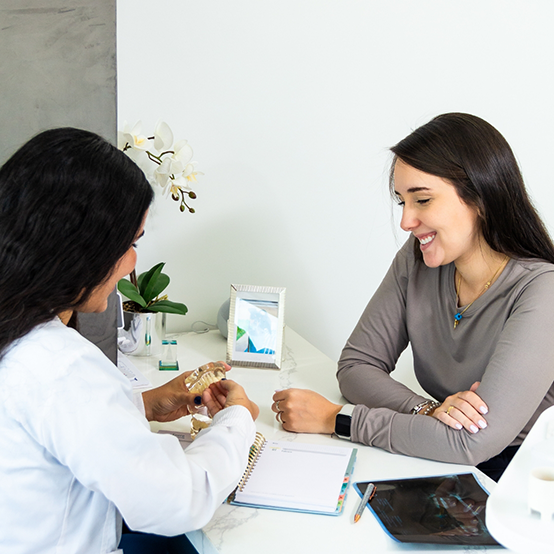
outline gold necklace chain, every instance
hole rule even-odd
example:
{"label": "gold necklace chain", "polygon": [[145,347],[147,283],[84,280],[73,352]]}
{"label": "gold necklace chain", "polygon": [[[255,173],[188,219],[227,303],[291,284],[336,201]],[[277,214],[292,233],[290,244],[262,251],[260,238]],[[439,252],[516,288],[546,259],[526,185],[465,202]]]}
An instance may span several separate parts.
{"label": "gold necklace chain", "polygon": [[[495,279],[508,262],[509,258],[507,255],[489,281],[485,285],[483,289],[476,298],[461,311],[456,313],[454,317],[454,329],[456,329],[464,314],[472,305],[475,301],[487,291],[491,284]],[[459,274],[458,282],[456,286],[456,306],[458,305],[459,299],[459,291],[460,289],[462,276],[460,272],[458,272]]]}

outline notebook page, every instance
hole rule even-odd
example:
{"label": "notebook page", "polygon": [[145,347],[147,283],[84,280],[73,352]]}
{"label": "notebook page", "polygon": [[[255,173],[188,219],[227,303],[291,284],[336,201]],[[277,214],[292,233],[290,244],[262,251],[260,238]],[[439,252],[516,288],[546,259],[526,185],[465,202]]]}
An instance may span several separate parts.
{"label": "notebook page", "polygon": [[348,448],[280,441],[266,441],[263,449],[254,468],[242,490],[236,492],[235,501],[244,503],[283,508],[291,508],[309,511],[335,512],[346,472],[349,464],[353,449]]}

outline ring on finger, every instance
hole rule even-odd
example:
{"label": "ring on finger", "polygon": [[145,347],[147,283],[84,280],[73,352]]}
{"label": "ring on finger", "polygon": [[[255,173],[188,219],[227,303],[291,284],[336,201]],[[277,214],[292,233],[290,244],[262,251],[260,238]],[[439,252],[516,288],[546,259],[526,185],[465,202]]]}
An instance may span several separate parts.
{"label": "ring on finger", "polygon": [[455,407],[451,405],[451,407],[450,405],[446,411],[446,414],[449,415],[450,415],[451,410]]}
{"label": "ring on finger", "polygon": [[275,405],[277,412],[280,412],[279,403],[281,401],[277,401],[276,400]]}

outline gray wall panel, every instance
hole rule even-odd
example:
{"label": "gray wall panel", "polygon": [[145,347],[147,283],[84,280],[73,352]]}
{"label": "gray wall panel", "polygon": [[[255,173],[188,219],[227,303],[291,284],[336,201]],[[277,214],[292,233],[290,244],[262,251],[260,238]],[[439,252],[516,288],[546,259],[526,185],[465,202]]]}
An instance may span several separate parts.
{"label": "gray wall panel", "polygon": [[57,7],[50,2],[39,1],[3,0],[0,4],[0,89],[1,93],[0,116],[2,131],[0,138],[0,161],[5,160],[17,147],[39,131],[53,127],[67,125],[89,129],[114,142],[116,135],[116,61],[115,38],[115,0],[96,0],[92,3],[81,0],[68,0]]}
{"label": "gray wall panel", "polygon": [[[70,126],[91,130],[115,143],[116,137],[116,0],[67,0],[62,3],[40,0],[0,0],[0,163],[4,162],[21,144],[40,131],[53,127]],[[113,361],[117,357],[114,302],[113,298],[106,313],[85,316],[81,322],[81,332],[100,346]]]}

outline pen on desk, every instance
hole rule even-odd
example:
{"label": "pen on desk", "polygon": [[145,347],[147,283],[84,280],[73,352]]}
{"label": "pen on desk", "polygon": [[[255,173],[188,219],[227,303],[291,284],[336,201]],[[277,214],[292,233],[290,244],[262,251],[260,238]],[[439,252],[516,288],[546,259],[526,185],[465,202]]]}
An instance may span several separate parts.
{"label": "pen on desk", "polygon": [[363,496],[359,506],[354,516],[354,523],[358,522],[361,516],[366,505],[373,497],[375,493],[376,489],[375,485],[373,483],[369,483]]}

